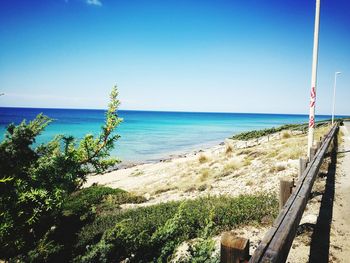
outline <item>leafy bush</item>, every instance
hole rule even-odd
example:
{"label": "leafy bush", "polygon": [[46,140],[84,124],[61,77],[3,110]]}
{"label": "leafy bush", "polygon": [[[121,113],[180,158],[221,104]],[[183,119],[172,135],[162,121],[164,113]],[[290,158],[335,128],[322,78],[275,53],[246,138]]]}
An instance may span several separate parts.
{"label": "leafy bush", "polygon": [[28,255],[24,256],[21,257],[19,261],[26,262],[37,262],[35,263],[42,262],[57,262],[62,261],[62,259],[61,255],[65,245],[64,244],[60,244],[55,241],[51,239],[50,234],[52,234],[52,231],[48,231],[44,236],[38,243],[36,247],[32,250],[28,252]]}
{"label": "leafy bush", "polygon": [[[126,228],[128,232],[122,237],[117,238],[126,238],[124,245],[117,249],[116,250],[132,251],[138,244],[145,247],[146,251],[148,241],[144,242],[139,240],[141,239],[148,240],[144,237],[151,237],[152,233],[158,228],[165,224],[168,219],[177,212],[179,203],[175,202],[169,202],[163,204],[122,211],[117,211],[112,214],[103,215],[96,218],[94,222],[84,227],[80,232],[78,236],[78,242],[76,246],[76,255],[82,254],[84,249],[92,246],[100,240],[103,235],[106,236],[115,229]],[[94,258],[94,252],[89,251],[84,260],[89,263],[89,258]],[[145,251],[146,254],[150,252]]]}
{"label": "leafy bush", "polygon": [[242,224],[259,223],[266,215],[275,216],[278,211],[278,202],[274,197],[267,195],[248,195],[235,198],[225,197],[210,197],[180,202],[174,202],[164,203],[152,206],[128,210],[101,218],[97,218],[95,222],[83,228],[79,235],[79,243],[77,249],[82,255],[75,258],[76,262],[118,262],[127,258],[134,262],[147,262],[152,261],[165,262],[170,258],[177,246],[186,240],[214,234],[222,230],[229,229]]}
{"label": "leafy bush", "polygon": [[73,193],[67,198],[63,204],[63,211],[62,216],[58,217],[54,227],[53,226],[28,254],[21,257],[22,261],[37,262],[68,262],[72,260],[73,248],[79,240],[77,240],[77,234],[85,224],[92,222],[101,215],[112,213],[117,214],[120,210],[120,205],[124,203],[144,201],[144,198],[132,195],[125,191],[120,189],[114,189],[98,185],[85,188]]}
{"label": "leafy bush", "polygon": [[215,241],[210,238],[206,238],[208,239],[201,239],[193,244],[190,245],[189,249],[190,257],[187,259],[180,261],[182,263],[200,263],[204,262],[209,263],[220,263],[219,254],[213,254],[215,251]]}
{"label": "leafy bush", "polygon": [[89,214],[92,213],[94,206],[99,205],[104,198],[109,195],[114,195],[121,196],[130,195],[126,191],[119,189],[113,189],[108,187],[100,186],[90,186],[92,187],[82,189],[77,191],[73,193],[64,201],[63,206],[63,210],[65,215],[75,215],[81,217],[81,219],[88,218]]}
{"label": "leafy bush", "polygon": [[114,143],[119,137],[114,131],[121,121],[117,114],[119,103],[117,97],[118,93],[116,87],[111,92],[110,103],[106,115],[106,121],[99,136],[86,135],[80,142],[76,142],[73,137],[58,136],[48,143],[34,147],[35,139],[52,120],[41,114],[27,124],[25,120],[17,126],[13,124],[8,126],[4,139],[0,144],[0,252],[1,258],[7,259],[26,252],[32,248],[34,244],[44,236],[60,215],[63,201],[65,197],[77,189],[84,181],[87,175],[91,173],[100,173],[119,161],[109,156],[110,150],[114,147]]}

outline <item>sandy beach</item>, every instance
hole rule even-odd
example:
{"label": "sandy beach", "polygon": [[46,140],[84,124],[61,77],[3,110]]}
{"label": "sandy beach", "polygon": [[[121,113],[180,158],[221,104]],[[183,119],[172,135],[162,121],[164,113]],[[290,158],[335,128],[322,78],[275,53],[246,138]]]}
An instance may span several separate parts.
{"label": "sandy beach", "polygon": [[[95,184],[105,185],[114,188],[120,188],[136,194],[145,196],[148,202],[138,205],[148,205],[175,200],[190,199],[201,196],[214,195],[225,195],[236,196],[241,194],[263,192],[276,193],[279,182],[279,177],[290,176],[297,178],[298,172],[298,160],[305,155],[306,135],[298,131],[285,131],[247,141],[242,141],[226,139],[224,144],[178,156],[154,163],[147,163],[106,173],[102,175],[88,177],[85,187]],[[316,138],[327,132],[327,127],[317,129]]]}

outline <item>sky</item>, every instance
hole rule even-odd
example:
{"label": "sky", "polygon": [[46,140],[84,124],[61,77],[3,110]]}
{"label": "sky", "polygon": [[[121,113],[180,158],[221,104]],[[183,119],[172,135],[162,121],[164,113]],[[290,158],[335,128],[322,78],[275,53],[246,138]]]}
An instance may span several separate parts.
{"label": "sky", "polygon": [[[308,114],[310,88],[315,8],[315,0],[244,0],[215,0],[210,1],[172,0],[0,0],[0,93],[5,93],[0,99],[0,106],[11,107],[82,108],[106,108],[109,92],[114,84],[118,84],[122,109],[143,110],[285,113]],[[316,114],[331,114],[334,72],[341,71],[337,81],[336,113],[350,116],[350,2],[346,0],[321,0],[321,13]]]}

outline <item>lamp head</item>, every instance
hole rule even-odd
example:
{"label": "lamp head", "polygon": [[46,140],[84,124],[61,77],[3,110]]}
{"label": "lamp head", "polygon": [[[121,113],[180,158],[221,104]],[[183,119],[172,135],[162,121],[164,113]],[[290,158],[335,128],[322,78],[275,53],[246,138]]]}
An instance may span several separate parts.
{"label": "lamp head", "polygon": [[334,74],[338,75],[342,73],[341,72],[337,72]]}

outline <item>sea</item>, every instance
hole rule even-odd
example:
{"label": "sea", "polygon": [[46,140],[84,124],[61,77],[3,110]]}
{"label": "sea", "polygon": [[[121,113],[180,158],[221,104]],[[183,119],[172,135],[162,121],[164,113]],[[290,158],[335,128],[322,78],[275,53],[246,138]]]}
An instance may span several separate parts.
{"label": "sea", "polygon": [[[119,110],[118,114],[124,120],[115,131],[121,136],[111,154],[126,163],[131,162],[150,162],[175,155],[205,148],[219,144],[232,135],[246,131],[280,126],[284,124],[297,123],[304,123],[308,121],[308,115],[286,114],[237,113],[182,112],[148,111]],[[36,145],[50,141],[55,135],[70,135],[79,140],[86,134],[99,134],[105,118],[105,111],[93,109],[60,109],[38,108],[10,108],[0,107],[0,136],[3,141],[6,128],[10,123],[18,124],[24,120],[29,121],[34,119],[39,113],[43,113],[54,120],[36,140]],[[331,119],[326,115],[318,115],[315,120]]]}

